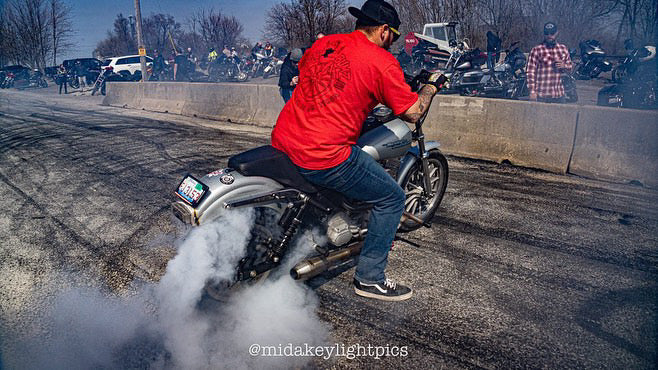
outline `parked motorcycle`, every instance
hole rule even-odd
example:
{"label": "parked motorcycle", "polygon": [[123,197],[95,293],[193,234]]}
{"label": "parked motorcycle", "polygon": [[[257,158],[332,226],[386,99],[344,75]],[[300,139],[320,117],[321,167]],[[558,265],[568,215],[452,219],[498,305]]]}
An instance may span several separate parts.
{"label": "parked motorcycle", "polygon": [[[175,191],[178,200],[172,204],[172,211],[177,218],[188,225],[203,225],[211,222],[228,210],[251,207],[255,213],[255,221],[244,257],[236,265],[233,280],[226,282],[207,282],[206,289],[210,296],[219,299],[228,295],[233,288],[265,279],[289,254],[292,242],[302,229],[320,227],[326,237],[326,242],[317,241],[314,254],[296,264],[289,273],[295,279],[305,279],[315,276],[338,263],[358,254],[367,232],[367,221],[372,205],[346,198],[337,192],[314,185],[306,181],[286,155],[271,146],[266,145],[232,156],[228,162],[228,167],[210,173],[200,178],[186,174]],[[448,164],[437,142],[425,142],[422,128],[426,114],[417,122],[413,131],[387,107],[378,107],[368,116],[357,145],[387,168],[406,193],[405,211],[399,226],[398,232],[407,232],[423,226],[429,227],[446,190],[448,178]],[[429,73],[424,72],[410,80],[413,90],[417,90],[421,82]]]}
{"label": "parked motorcycle", "polygon": [[582,80],[587,80],[598,77],[603,72],[607,72],[612,70],[612,64],[605,60],[606,54],[602,48],[600,42],[596,40],[586,40],[579,43],[580,53],[580,62],[575,66],[573,74],[575,78]]}
{"label": "parked motorcycle", "polygon": [[506,55],[504,60],[500,63],[496,64],[493,69],[485,72],[478,66],[470,70],[465,70],[460,75],[457,84],[462,95],[486,97],[499,98],[517,99],[528,94],[527,87],[525,70],[526,62],[526,58],[524,54],[518,46],[518,42],[514,42],[505,51]]}
{"label": "parked motorcycle", "polygon": [[14,83],[14,74],[10,72],[6,72],[0,71],[0,88],[9,88],[13,87]]}
{"label": "parked motorcycle", "polygon": [[208,67],[208,77],[209,81],[217,82],[224,81],[230,81],[243,82],[247,81],[249,76],[242,68],[240,60],[234,57],[224,57],[219,58]]}
{"label": "parked motorcycle", "polygon": [[[99,92],[103,95],[107,94],[106,93],[106,82],[111,81],[132,81],[133,79],[129,73],[118,73],[114,72],[112,65],[107,67],[102,67],[102,70],[93,85],[91,95],[94,95]],[[126,70],[121,72],[127,72]]]}
{"label": "parked motorcycle", "polygon": [[30,74],[27,80],[27,86],[25,87],[32,87],[47,88],[48,84],[43,75],[38,69],[34,69]]}
{"label": "parked motorcycle", "polygon": [[80,87],[77,73],[74,71],[69,71],[66,76],[66,80],[70,87],[74,89],[78,89]]}
{"label": "parked motorcycle", "polygon": [[642,47],[644,48],[633,49],[624,60],[615,79],[617,83],[604,87],[598,92],[597,105],[625,108],[646,109],[658,109],[658,102],[656,98],[657,91],[656,86],[656,78],[655,65],[646,62],[655,59],[655,47]]}
{"label": "parked motorcycle", "polygon": [[630,49],[628,54],[621,62],[621,63],[615,66],[612,71],[612,81],[618,83],[623,83],[627,76],[635,74],[638,69],[653,68],[653,66],[649,62],[655,59],[656,55],[656,46],[646,46],[639,48]]}
{"label": "parked motorcycle", "polygon": [[248,69],[250,78],[255,78],[261,76],[265,67],[269,61],[267,57],[263,54],[259,52],[255,52],[251,55],[249,64],[250,68]]}
{"label": "parked motorcycle", "polygon": [[470,95],[471,88],[478,85],[482,79],[484,73],[480,67],[486,62],[487,57],[486,53],[478,49],[464,50],[457,48],[451,54],[451,56],[447,63],[447,68],[446,72],[450,79],[449,89],[455,92],[458,92],[463,95]]}
{"label": "parked motorcycle", "polygon": [[278,76],[280,73],[281,67],[283,64],[283,60],[275,57],[272,57],[265,61],[266,64],[263,70],[263,79],[267,79],[271,76]]}

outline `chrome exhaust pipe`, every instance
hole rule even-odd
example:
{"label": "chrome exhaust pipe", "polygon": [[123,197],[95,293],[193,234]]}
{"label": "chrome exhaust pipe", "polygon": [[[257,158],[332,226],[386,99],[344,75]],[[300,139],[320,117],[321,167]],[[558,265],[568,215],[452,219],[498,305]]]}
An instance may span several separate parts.
{"label": "chrome exhaust pipe", "polygon": [[296,280],[307,279],[316,276],[334,266],[360,253],[363,242],[358,242],[348,246],[331,252],[325,256],[319,256],[304,260],[295,265],[290,271],[291,277]]}

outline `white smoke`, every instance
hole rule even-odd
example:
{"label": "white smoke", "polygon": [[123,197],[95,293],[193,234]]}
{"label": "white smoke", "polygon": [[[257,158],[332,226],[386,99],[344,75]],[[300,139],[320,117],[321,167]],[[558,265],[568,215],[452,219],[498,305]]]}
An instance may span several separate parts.
{"label": "white smoke", "polygon": [[[193,229],[178,247],[178,253],[168,264],[165,274],[159,282],[138,288],[131,297],[118,297],[105,294],[98,289],[75,289],[59,294],[47,319],[49,334],[24,342],[22,358],[12,362],[22,368],[74,369],[135,367],[197,369],[232,368],[285,368],[304,365],[310,358],[250,356],[249,347],[255,343],[262,346],[295,345],[321,345],[328,339],[328,327],[316,316],[317,298],[308,287],[291,279],[287,272],[295,261],[291,257],[278,274],[266,282],[237,292],[222,304],[202,299],[206,282],[210,280],[216,282],[225,281],[233,277],[235,264],[243,257],[253,218],[252,213],[233,211],[229,217],[222,217],[219,221]],[[310,249],[309,238],[302,238],[293,254],[300,257]]]}

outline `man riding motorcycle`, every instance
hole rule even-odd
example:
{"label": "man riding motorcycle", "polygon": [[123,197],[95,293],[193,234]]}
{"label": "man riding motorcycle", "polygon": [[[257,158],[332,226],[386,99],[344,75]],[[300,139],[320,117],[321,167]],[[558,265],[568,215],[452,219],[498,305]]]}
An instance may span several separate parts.
{"label": "man riding motorcycle", "polygon": [[371,157],[355,145],[367,114],[379,103],[385,104],[404,120],[413,123],[419,120],[428,109],[440,81],[438,74],[432,75],[428,83],[417,93],[412,92],[396,59],[388,50],[399,35],[400,19],[395,9],[384,0],[367,0],[360,9],[349,7],[349,12],[356,17],[356,29],[352,33],[331,35],[318,40],[306,51],[299,64],[300,74],[298,86],[280,114],[271,137],[273,146],[287,154],[302,175],[310,182],[336,191],[350,198],[372,204],[367,234],[360,256],[354,279],[354,287],[356,294],[366,297],[390,301],[400,301],[412,297],[412,288],[393,282],[384,275],[388,254],[404,209],[405,193],[391,176]]}

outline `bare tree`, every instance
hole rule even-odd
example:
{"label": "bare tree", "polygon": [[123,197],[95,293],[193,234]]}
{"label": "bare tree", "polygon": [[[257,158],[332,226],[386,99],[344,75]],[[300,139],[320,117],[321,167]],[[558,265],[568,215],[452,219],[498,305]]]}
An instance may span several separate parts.
{"label": "bare tree", "polygon": [[243,30],[243,26],[235,17],[222,14],[221,11],[211,9],[203,9],[196,12],[191,16],[188,23],[190,32],[182,37],[184,44],[192,46],[197,53],[201,50],[204,51],[211,47],[220,48],[224,46],[234,46],[241,37]]}
{"label": "bare tree", "polygon": [[266,22],[267,31],[263,35],[278,44],[289,48],[307,46],[313,43],[318,32],[329,34],[349,31],[353,26],[353,22],[349,22],[346,10],[347,6],[344,0],[292,0],[288,3],[275,4],[267,13]]}
{"label": "bare tree", "polygon": [[50,0],[50,17],[49,19],[51,31],[52,53],[53,66],[57,64],[57,54],[66,50],[72,46],[70,39],[73,34],[73,30],[70,17],[70,8],[59,0]]}
{"label": "bare tree", "polygon": [[12,49],[12,60],[17,63],[27,64],[33,68],[44,69],[46,64],[46,59],[51,50],[48,16],[48,8],[45,0],[10,0],[5,3],[3,14],[3,18],[5,18],[5,33],[13,39],[7,42]]}
{"label": "bare tree", "polygon": [[95,50],[95,54],[105,57],[112,56],[117,56],[129,54],[134,54],[137,49],[137,45],[136,41],[132,35],[131,28],[128,19],[121,14],[118,14],[114,22],[114,26],[112,31],[107,33],[107,38],[99,42]]}
{"label": "bare tree", "polygon": [[287,47],[301,46],[297,41],[298,30],[299,26],[298,21],[297,8],[293,4],[281,3],[271,7],[266,16],[266,27],[270,32],[266,32],[266,36],[279,44],[289,46]]}
{"label": "bare tree", "polygon": [[655,35],[658,29],[658,0],[618,0],[620,6],[619,8],[622,15],[619,25],[617,35],[617,40],[621,39],[623,34],[637,42],[649,43]]}
{"label": "bare tree", "polygon": [[153,14],[143,19],[142,23],[144,42],[147,50],[159,50],[161,52],[170,48],[170,44],[169,35],[176,39],[180,38],[182,31],[181,24],[175,21],[174,17],[169,14],[160,14]]}

